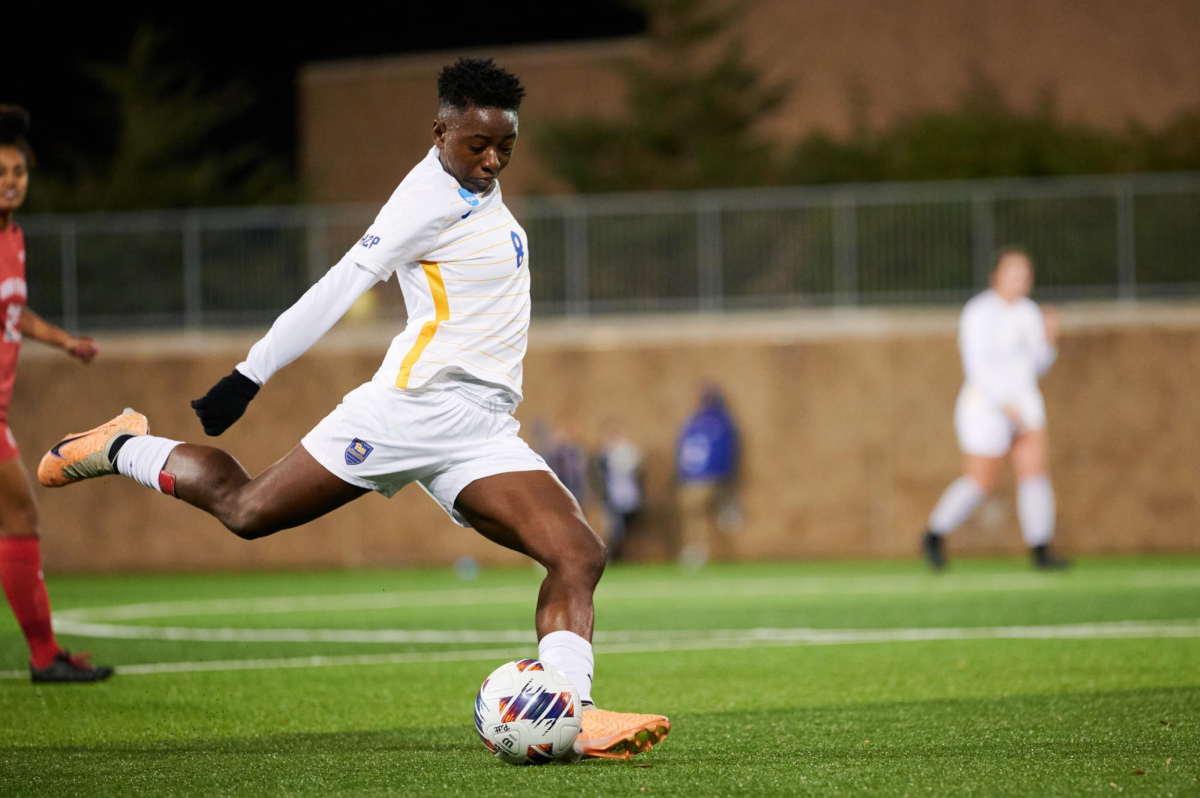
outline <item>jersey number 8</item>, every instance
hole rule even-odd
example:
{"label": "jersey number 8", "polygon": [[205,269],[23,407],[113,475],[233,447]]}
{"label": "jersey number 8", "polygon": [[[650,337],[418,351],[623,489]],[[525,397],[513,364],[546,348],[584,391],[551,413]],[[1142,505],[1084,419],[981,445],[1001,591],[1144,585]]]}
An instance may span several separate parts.
{"label": "jersey number 8", "polygon": [[512,242],[517,256],[517,268],[519,269],[522,265],[525,253],[522,241],[516,232],[512,232],[511,235]]}

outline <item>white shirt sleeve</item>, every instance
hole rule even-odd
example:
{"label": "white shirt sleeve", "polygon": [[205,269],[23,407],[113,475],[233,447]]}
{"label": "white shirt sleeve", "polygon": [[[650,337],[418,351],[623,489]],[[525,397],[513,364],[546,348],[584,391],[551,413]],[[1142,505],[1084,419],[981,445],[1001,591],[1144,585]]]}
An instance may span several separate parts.
{"label": "white shirt sleeve", "polygon": [[981,391],[988,400],[999,406],[1009,403],[1012,399],[1013,387],[997,365],[994,356],[995,332],[990,313],[984,304],[969,304],[963,313],[960,324],[959,346],[961,350],[966,381]]}
{"label": "white shirt sleeve", "polygon": [[236,369],[259,385],[265,384],[273,374],[303,354],[338,321],[360,296],[384,278],[380,275],[361,266],[349,257],[345,257],[334,266],[295,303],[277,318],[268,333],[253,346],[245,361],[237,365]]}
{"label": "white shirt sleeve", "polygon": [[385,279],[392,273],[407,265],[417,263],[432,251],[446,221],[450,207],[449,192],[430,188],[410,188],[402,184],[383,207],[366,233],[347,253],[347,257]]}
{"label": "white shirt sleeve", "polygon": [[1044,375],[1054,363],[1057,357],[1058,351],[1056,347],[1051,345],[1046,337],[1044,319],[1041,309],[1034,304],[1033,308],[1031,325],[1035,343],[1033,355],[1035,368],[1039,377]]}

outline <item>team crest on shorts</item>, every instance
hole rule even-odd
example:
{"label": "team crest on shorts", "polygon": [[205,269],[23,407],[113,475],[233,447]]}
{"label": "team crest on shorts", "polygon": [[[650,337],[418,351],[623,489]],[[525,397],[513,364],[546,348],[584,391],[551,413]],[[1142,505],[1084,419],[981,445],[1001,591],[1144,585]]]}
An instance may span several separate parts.
{"label": "team crest on shorts", "polygon": [[365,460],[373,450],[373,446],[355,437],[345,451],[345,461],[347,465],[358,465],[364,462]]}

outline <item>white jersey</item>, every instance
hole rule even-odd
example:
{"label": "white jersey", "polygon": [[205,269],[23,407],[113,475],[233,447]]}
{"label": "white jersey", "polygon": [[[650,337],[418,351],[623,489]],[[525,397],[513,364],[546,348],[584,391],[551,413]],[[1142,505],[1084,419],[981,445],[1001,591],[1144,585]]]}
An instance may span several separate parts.
{"label": "white jersey", "polygon": [[301,441],[304,448],[326,469],[347,482],[391,496],[409,482],[419,482],[460,525],[469,523],[456,508],[457,494],[472,481],[503,473],[548,470],[544,460],[517,436],[519,425],[511,412],[521,399],[522,365],[530,315],[528,248],[525,234],[504,205],[498,182],[480,196],[459,187],[457,181],[443,170],[435,147],[404,179],[362,239],[293,305],[281,314],[236,369],[259,386],[306,351],[370,288],[396,272],[410,317],[403,332],[396,336],[375,378],[353,391]]}
{"label": "white jersey", "polygon": [[1047,342],[1041,310],[1027,297],[1009,304],[991,289],[972,298],[964,308],[960,323],[959,343],[966,380],[955,407],[955,426],[961,450],[969,454],[999,458],[1007,453],[1018,430],[1004,411],[1005,407],[1015,408],[1021,420],[1021,427],[1028,430],[1041,429],[1046,423],[1044,402],[1038,387],[1038,379],[1053,363],[1057,351]]}
{"label": "white jersey", "polygon": [[966,305],[960,320],[959,340],[966,385],[978,391],[991,403],[998,407],[1018,401],[1024,395],[1037,391],[1038,381],[1054,362],[1057,352],[1047,341],[1042,313],[1036,303],[1025,297],[1009,303],[993,290],[987,290],[971,299]]}
{"label": "white jersey", "polygon": [[396,272],[409,316],[405,330],[395,337],[374,382],[408,391],[424,389],[448,380],[482,383],[483,392],[509,398],[514,405],[521,400],[523,364],[530,317],[529,249],[526,234],[504,204],[498,180],[480,196],[462,187],[442,166],[436,146],[401,182],[363,237],[344,258],[384,279]]}

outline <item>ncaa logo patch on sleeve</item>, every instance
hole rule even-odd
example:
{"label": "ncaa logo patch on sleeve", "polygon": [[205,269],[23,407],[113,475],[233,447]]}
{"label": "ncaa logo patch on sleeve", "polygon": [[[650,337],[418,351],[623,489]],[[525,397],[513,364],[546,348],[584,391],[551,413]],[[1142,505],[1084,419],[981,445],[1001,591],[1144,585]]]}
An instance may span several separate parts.
{"label": "ncaa logo patch on sleeve", "polygon": [[345,461],[347,465],[358,465],[364,462],[365,460],[373,450],[373,446],[368,443],[355,437],[345,451]]}

